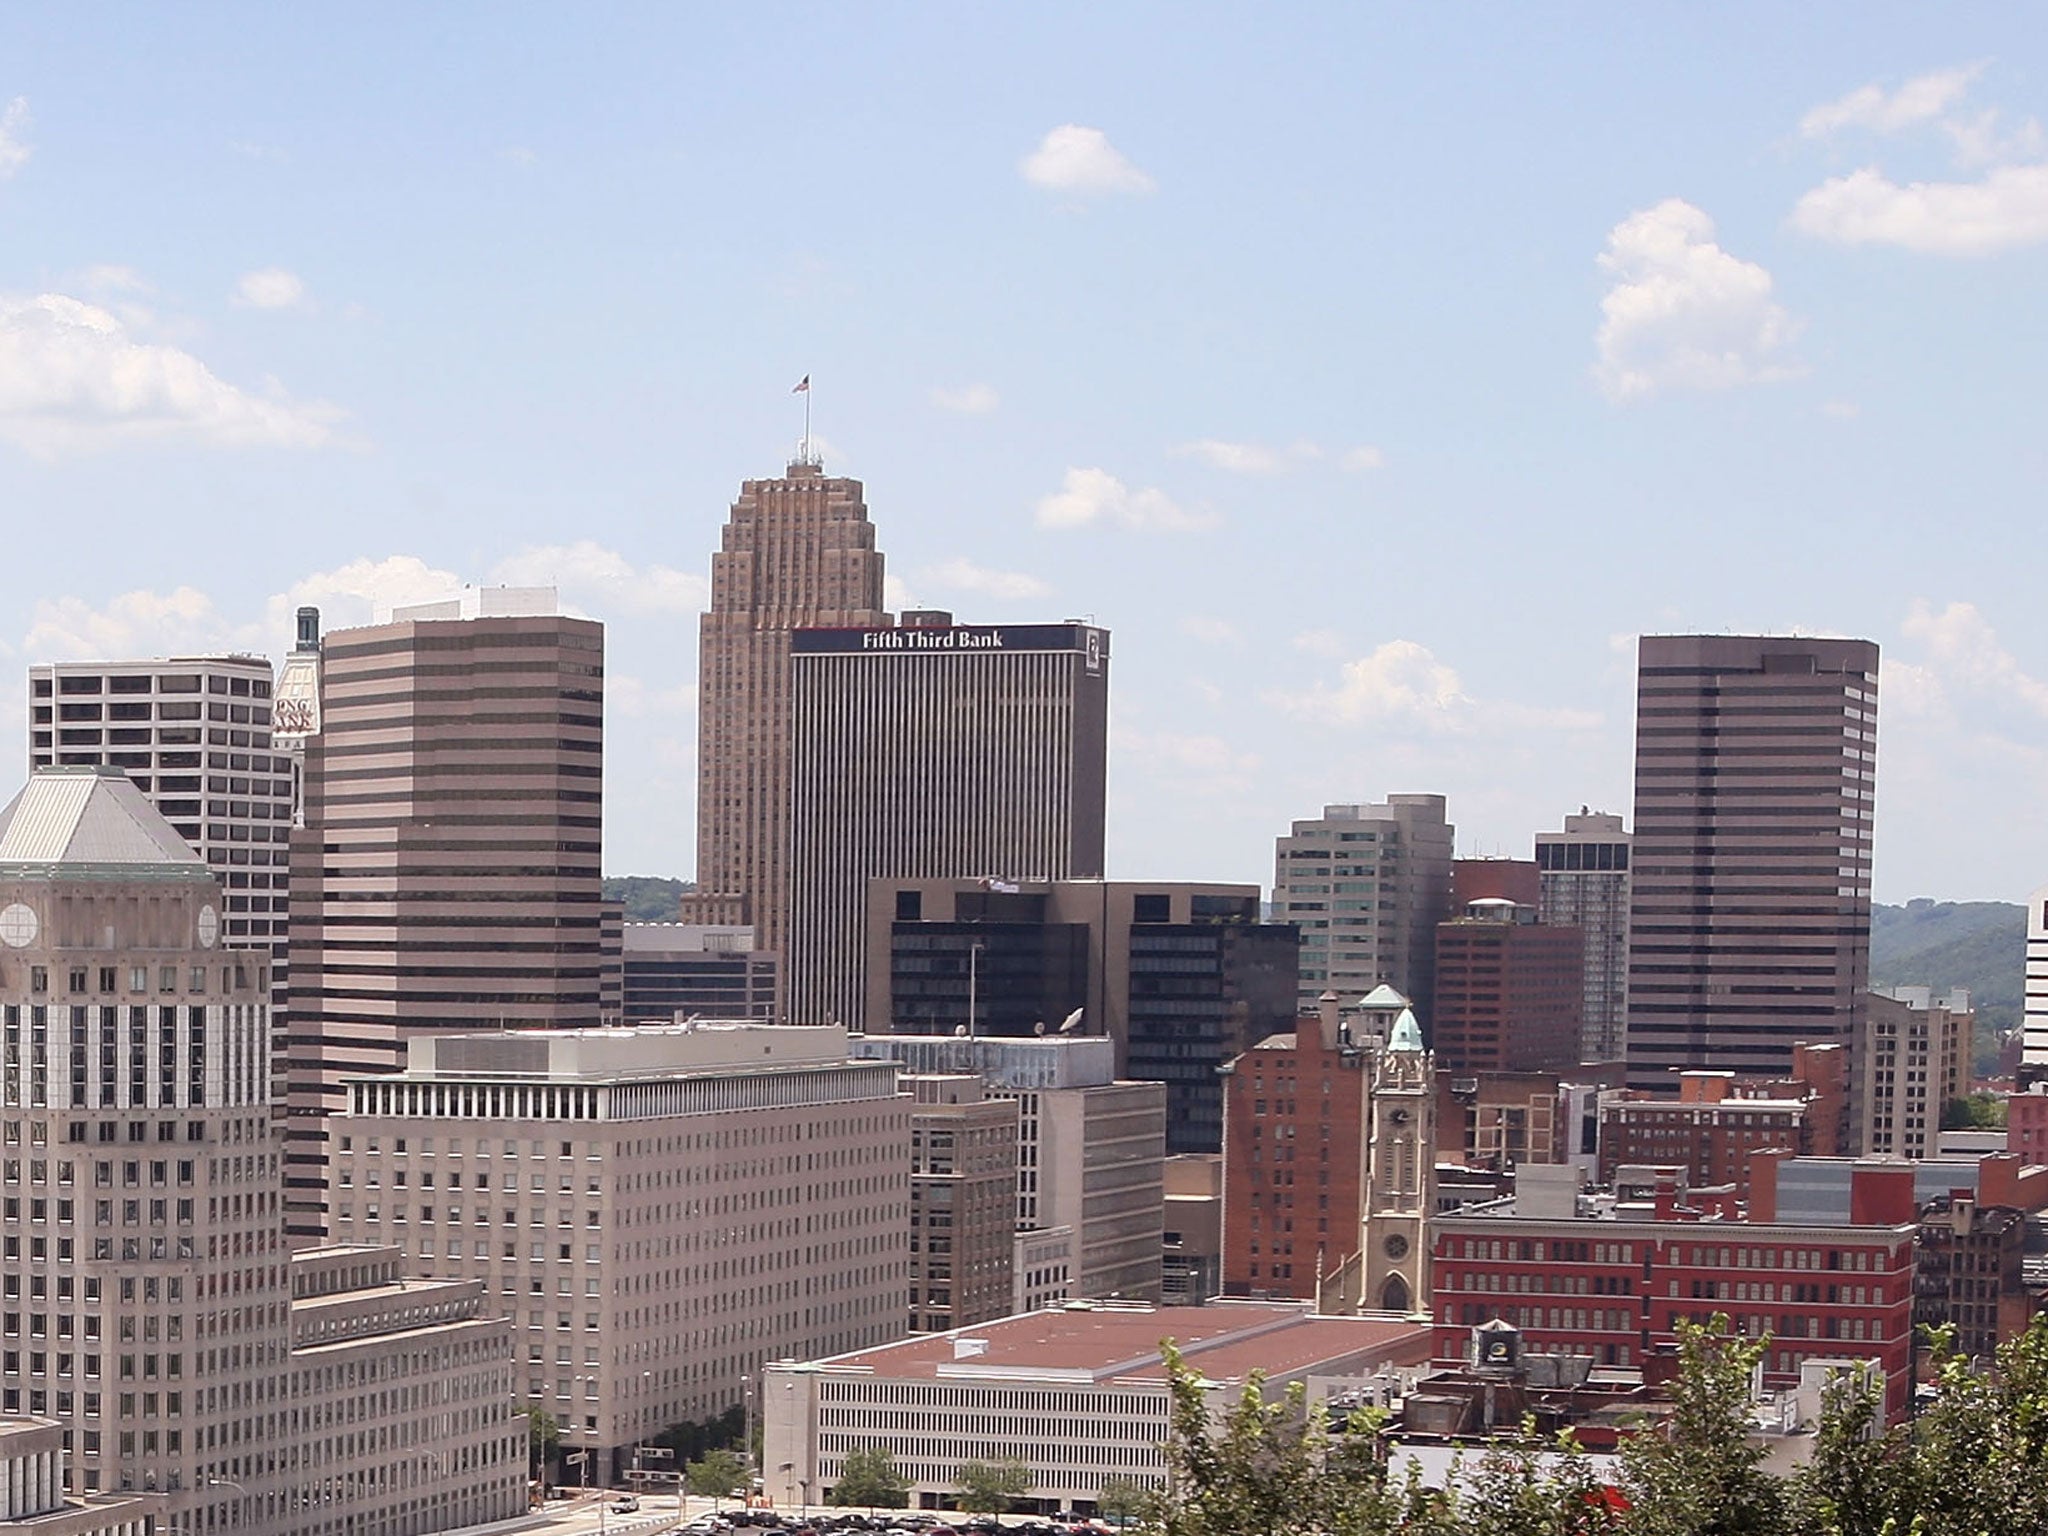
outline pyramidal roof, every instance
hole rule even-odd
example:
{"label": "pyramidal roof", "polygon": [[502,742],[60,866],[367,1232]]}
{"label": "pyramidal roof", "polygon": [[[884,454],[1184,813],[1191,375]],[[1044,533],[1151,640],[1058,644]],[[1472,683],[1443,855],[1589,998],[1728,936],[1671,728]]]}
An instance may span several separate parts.
{"label": "pyramidal roof", "polygon": [[1387,1051],[1420,1054],[1424,1052],[1425,1047],[1418,1023],[1411,1009],[1404,1007],[1395,1022],[1389,1036]]}
{"label": "pyramidal roof", "polygon": [[149,867],[177,866],[180,873],[206,872],[206,865],[119,768],[99,766],[61,766],[36,769],[23,789],[0,815],[0,865],[75,865]]}
{"label": "pyramidal roof", "polygon": [[1407,1007],[1412,1000],[1385,982],[1379,984],[1369,993],[1358,1001],[1356,1006],[1363,1009],[1398,1009]]}

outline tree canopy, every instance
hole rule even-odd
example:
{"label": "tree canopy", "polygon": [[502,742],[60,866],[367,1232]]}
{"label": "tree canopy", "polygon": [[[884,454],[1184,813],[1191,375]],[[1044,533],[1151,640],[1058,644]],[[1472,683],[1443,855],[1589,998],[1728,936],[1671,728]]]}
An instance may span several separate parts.
{"label": "tree canopy", "polygon": [[907,1504],[909,1483],[898,1468],[893,1455],[884,1447],[866,1447],[849,1452],[840,1477],[828,1493],[828,1502],[841,1507],[902,1508]]}

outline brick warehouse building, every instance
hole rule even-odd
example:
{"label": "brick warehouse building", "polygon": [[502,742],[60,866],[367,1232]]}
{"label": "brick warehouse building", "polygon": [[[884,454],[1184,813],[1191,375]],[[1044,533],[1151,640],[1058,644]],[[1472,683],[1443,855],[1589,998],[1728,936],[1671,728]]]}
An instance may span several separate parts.
{"label": "brick warehouse building", "polygon": [[1440,1217],[1433,1223],[1436,1359],[1453,1362],[1463,1359],[1473,1326],[1498,1318],[1522,1330],[1531,1350],[1591,1355],[1597,1366],[1639,1366],[1657,1346],[1672,1343],[1679,1318],[1701,1321],[1723,1312],[1742,1334],[1773,1340],[1763,1363],[1767,1388],[1796,1387],[1803,1360],[1873,1360],[1884,1370],[1886,1421],[1900,1422],[1911,1400],[1916,1223],[1910,1168],[1869,1165],[1854,1169],[1851,1222],[1845,1225],[1709,1220],[1679,1205],[1671,1180],[1661,1185],[1654,1206],[1625,1214],[1578,1215],[1579,1201],[1567,1189],[1489,1209]]}

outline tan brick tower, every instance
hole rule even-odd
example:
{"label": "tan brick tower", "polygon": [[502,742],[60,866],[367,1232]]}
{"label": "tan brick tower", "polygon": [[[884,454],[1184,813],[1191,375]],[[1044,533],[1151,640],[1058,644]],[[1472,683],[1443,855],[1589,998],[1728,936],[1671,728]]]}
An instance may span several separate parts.
{"label": "tan brick tower", "polygon": [[858,480],[825,476],[820,463],[790,462],[784,478],[744,481],[713,558],[711,607],[701,618],[697,892],[682,899],[684,922],[753,923],[758,947],[779,951],[784,947],[789,800],[790,632],[799,627],[880,628],[891,624],[883,605],[883,565]]}

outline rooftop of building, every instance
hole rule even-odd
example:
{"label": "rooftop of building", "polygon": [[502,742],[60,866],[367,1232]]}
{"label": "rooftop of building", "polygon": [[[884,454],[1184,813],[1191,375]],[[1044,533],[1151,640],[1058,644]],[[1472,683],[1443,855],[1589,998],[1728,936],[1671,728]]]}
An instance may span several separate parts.
{"label": "rooftop of building", "polygon": [[488,618],[553,617],[560,614],[556,588],[549,586],[523,587],[505,586],[467,587],[443,599],[393,606],[386,621],[390,623]]}
{"label": "rooftop of building", "polygon": [[1101,1035],[988,1036],[869,1034],[848,1035],[846,1051],[857,1059],[899,1061],[910,1071],[921,1073],[968,1072],[981,1074],[994,1086],[1012,1090],[1105,1087],[1115,1082],[1115,1042]]}
{"label": "rooftop of building", "polygon": [[57,867],[70,874],[126,878],[209,877],[207,866],[118,767],[95,765],[38,767],[11,803],[0,814],[0,868],[43,874]]}
{"label": "rooftop of building", "polygon": [[636,1081],[669,1076],[725,1075],[861,1065],[850,1061],[848,1032],[839,1025],[790,1025],[757,1020],[690,1020],[677,1023],[645,1023],[586,1029],[535,1029],[417,1037],[409,1041],[404,1078],[515,1079],[529,1081]]}
{"label": "rooftop of building", "polygon": [[1305,1375],[1324,1365],[1368,1352],[1395,1353],[1433,1338],[1430,1324],[1388,1314],[1338,1318],[1314,1314],[1307,1303],[1220,1301],[1196,1308],[1161,1308],[1133,1303],[1071,1302],[947,1333],[923,1335],[822,1360],[800,1368],[824,1372],[869,1374],[888,1378],[995,1382],[1035,1377],[1099,1383],[1115,1380],[1163,1383],[1168,1377],[1160,1344],[1170,1340],[1191,1367],[1212,1383],[1229,1384],[1259,1370],[1278,1380]]}

